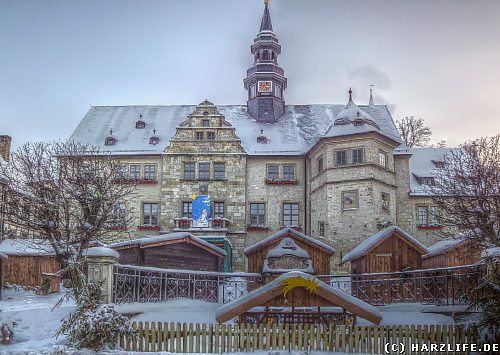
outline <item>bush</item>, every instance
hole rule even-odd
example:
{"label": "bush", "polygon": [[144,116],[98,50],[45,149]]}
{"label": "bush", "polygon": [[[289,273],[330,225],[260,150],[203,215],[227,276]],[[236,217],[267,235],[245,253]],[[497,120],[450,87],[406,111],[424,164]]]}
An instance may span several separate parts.
{"label": "bush", "polygon": [[14,334],[13,331],[13,324],[10,320],[2,321],[0,318],[0,344],[8,344],[12,343]]}
{"label": "bush", "polygon": [[79,297],[76,301],[77,304],[76,311],[68,316],[63,322],[56,335],[67,334],[69,344],[79,349],[84,348],[95,350],[102,350],[108,348],[114,348],[117,340],[119,336],[130,335],[134,332],[131,326],[128,318],[115,311],[112,305],[108,305],[102,304],[103,298],[102,290],[100,286],[89,282],[83,289]]}

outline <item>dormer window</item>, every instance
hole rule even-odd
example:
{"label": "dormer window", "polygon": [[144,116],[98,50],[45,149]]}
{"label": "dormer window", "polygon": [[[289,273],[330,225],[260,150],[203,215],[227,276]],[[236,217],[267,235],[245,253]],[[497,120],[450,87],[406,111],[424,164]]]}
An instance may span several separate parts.
{"label": "dormer window", "polygon": [[432,160],[432,162],[435,166],[436,168],[440,169],[445,167],[445,162],[443,161],[438,161]]}
{"label": "dormer window", "polygon": [[144,129],[146,125],[144,121],[142,119],[142,113],[139,117],[139,119],[136,123],[135,128],[138,129]]}
{"label": "dormer window", "polygon": [[435,181],[433,177],[421,177],[420,180],[420,184],[430,185],[434,185],[435,183]]}
{"label": "dormer window", "polygon": [[209,113],[208,111],[204,111],[203,114],[204,115],[206,116],[210,114]]}
{"label": "dormer window", "polygon": [[105,141],[105,144],[106,146],[115,145],[117,141],[114,137],[107,137]]}
{"label": "dormer window", "polygon": [[159,138],[155,136],[151,136],[153,137],[150,137],[149,144],[156,145],[159,143]]}
{"label": "dormer window", "polygon": [[261,130],[261,134],[258,138],[257,136],[257,143],[262,144],[267,144],[267,137],[263,135],[263,130]]}

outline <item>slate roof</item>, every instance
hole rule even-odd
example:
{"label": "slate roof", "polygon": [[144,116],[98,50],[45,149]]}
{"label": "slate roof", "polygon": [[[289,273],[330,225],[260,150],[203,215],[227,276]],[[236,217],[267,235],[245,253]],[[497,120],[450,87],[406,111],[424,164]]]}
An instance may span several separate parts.
{"label": "slate roof", "polygon": [[419,183],[418,178],[427,177],[433,177],[435,174],[436,165],[433,163],[436,162],[443,161],[443,156],[449,153],[454,148],[411,148],[407,150],[412,154],[409,161],[410,179],[410,195],[421,195],[423,196],[430,195],[430,191],[427,185],[421,184]]}
{"label": "slate roof", "polygon": [[413,237],[408,233],[399,227],[395,226],[391,226],[384,229],[374,234],[363,241],[342,258],[342,263],[348,262],[368,253],[377,245],[383,240],[391,235],[395,232],[397,232],[411,243],[423,250],[425,255],[428,251],[428,250],[423,244]]}
{"label": "slate roof", "polygon": [[[137,155],[160,154],[168,147],[170,139],[174,136],[176,129],[194,110],[196,106],[92,106],[71,136],[70,139],[95,146],[104,152],[110,152],[122,155]],[[356,130],[346,131],[346,126],[334,126],[333,124],[340,112],[344,109],[346,105],[318,104],[316,105],[287,105],[283,116],[275,124],[259,123],[248,114],[246,105],[235,105],[217,106],[218,110],[236,130],[236,135],[241,139],[243,147],[249,155],[303,155],[329,130],[329,136],[339,136],[358,133]],[[402,142],[386,105],[373,105],[371,106],[359,106],[380,128],[380,133],[398,142]],[[104,141],[110,134],[110,129],[117,140],[116,145],[106,146]],[[141,114],[146,125],[145,129],[136,129],[135,124]],[[153,132],[156,128],[156,136],[160,138],[159,145],[148,144]],[[267,144],[256,143],[262,129],[268,140]]]}

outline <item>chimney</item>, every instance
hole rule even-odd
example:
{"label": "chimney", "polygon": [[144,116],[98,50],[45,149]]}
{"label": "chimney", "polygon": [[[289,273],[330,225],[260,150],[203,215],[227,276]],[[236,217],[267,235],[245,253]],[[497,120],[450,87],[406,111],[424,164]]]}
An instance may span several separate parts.
{"label": "chimney", "polygon": [[10,159],[11,138],[11,137],[7,135],[0,135],[0,154],[3,160],[5,161],[9,161]]}

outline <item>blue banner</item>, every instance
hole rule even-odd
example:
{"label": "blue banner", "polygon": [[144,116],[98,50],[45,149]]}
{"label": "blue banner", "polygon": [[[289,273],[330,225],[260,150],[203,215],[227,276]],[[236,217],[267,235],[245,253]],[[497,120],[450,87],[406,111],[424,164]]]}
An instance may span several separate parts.
{"label": "blue banner", "polygon": [[192,207],[193,227],[209,227],[209,221],[211,209],[211,202],[209,196],[203,195],[195,197],[192,203]]}

